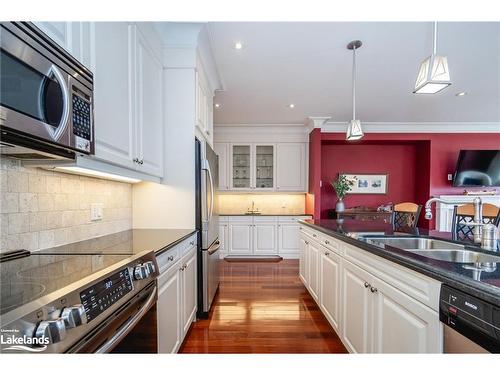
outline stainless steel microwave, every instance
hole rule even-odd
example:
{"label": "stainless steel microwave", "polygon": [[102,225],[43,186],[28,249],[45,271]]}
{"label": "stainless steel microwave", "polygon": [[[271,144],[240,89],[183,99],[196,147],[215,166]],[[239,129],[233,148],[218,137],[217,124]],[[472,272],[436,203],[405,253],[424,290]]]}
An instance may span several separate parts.
{"label": "stainless steel microwave", "polygon": [[94,154],[93,91],[93,75],[89,70],[53,41],[32,23],[26,22],[1,22],[0,27],[0,43],[1,47],[0,66],[0,105],[1,153],[22,159],[45,159],[74,158],[76,153]]}

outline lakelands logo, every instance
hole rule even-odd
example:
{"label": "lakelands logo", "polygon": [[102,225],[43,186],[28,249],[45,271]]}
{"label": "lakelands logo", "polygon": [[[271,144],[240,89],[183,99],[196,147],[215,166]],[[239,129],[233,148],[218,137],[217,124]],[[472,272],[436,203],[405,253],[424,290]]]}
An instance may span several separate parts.
{"label": "lakelands logo", "polygon": [[11,345],[3,348],[1,350],[12,351],[44,352],[47,348],[47,346],[50,342],[48,337],[37,338],[23,335],[19,335],[19,330],[15,329],[2,329],[0,333],[0,343],[2,346],[7,345]]}

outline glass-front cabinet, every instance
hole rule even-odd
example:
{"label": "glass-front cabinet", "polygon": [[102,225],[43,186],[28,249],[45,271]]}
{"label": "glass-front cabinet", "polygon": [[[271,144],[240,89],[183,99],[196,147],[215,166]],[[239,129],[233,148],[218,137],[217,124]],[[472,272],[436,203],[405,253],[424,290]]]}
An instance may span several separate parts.
{"label": "glass-front cabinet", "polygon": [[240,190],[273,190],[275,186],[275,144],[231,144],[231,189]]}

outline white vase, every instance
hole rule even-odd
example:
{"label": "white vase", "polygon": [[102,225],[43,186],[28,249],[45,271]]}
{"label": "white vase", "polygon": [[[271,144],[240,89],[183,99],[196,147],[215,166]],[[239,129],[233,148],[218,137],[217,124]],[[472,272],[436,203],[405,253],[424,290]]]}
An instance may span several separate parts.
{"label": "white vase", "polygon": [[342,199],[339,199],[336,204],[336,209],[335,209],[337,213],[340,212],[344,212],[345,210],[345,205]]}

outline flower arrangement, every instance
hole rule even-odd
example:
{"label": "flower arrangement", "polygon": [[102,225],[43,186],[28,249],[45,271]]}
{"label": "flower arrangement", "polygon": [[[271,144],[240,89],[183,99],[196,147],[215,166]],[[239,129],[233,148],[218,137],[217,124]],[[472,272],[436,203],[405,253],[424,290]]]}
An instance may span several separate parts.
{"label": "flower arrangement", "polygon": [[351,189],[354,184],[354,180],[349,180],[346,176],[339,173],[336,179],[331,182],[331,184],[336,193],[337,196],[339,200],[343,200],[345,196]]}

